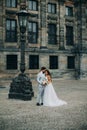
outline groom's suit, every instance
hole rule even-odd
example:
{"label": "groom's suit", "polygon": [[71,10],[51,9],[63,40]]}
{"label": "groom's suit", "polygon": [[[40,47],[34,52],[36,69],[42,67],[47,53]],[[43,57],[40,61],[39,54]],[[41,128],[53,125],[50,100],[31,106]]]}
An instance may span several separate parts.
{"label": "groom's suit", "polygon": [[40,71],[37,76],[38,87],[38,91],[37,102],[38,103],[40,104],[43,103],[43,98],[44,90],[45,86],[42,84],[45,79],[46,79],[45,74],[42,73],[44,72]]}

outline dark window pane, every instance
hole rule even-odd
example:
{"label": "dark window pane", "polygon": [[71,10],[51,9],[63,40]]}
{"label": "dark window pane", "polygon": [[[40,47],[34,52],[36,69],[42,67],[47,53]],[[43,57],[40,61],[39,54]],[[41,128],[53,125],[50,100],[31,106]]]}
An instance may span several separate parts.
{"label": "dark window pane", "polygon": [[6,21],[6,42],[16,42],[17,40],[17,25],[16,20],[12,20],[8,19]]}
{"label": "dark window pane", "polygon": [[48,6],[48,12],[51,13],[56,13],[56,4],[49,3]]}
{"label": "dark window pane", "polygon": [[48,12],[51,13],[51,6],[52,5],[48,4]]}
{"label": "dark window pane", "polygon": [[49,60],[50,64],[50,69],[58,69],[58,56],[50,56],[50,62]]}
{"label": "dark window pane", "polygon": [[32,69],[38,69],[39,67],[39,56],[37,55],[30,55],[29,58],[29,68]]}
{"label": "dark window pane", "polygon": [[38,2],[35,0],[29,0],[29,8],[30,10],[34,10],[37,11],[38,9]]}
{"label": "dark window pane", "polygon": [[28,25],[28,39],[29,43],[37,43],[38,35],[38,30],[37,23],[33,22],[29,22]]}
{"label": "dark window pane", "polygon": [[6,7],[17,7],[17,0],[6,0]]}
{"label": "dark window pane", "polygon": [[75,69],[75,57],[73,56],[68,56],[68,62],[67,60],[68,64],[68,69]]}
{"label": "dark window pane", "polygon": [[66,15],[69,16],[73,16],[73,8],[71,7],[66,6]]}
{"label": "dark window pane", "polygon": [[48,27],[48,44],[53,44],[53,45],[57,43],[56,30],[56,25],[52,24],[49,24]]}
{"label": "dark window pane", "polygon": [[66,44],[69,45],[73,45],[74,44],[73,41],[73,27],[67,26],[66,27]]}
{"label": "dark window pane", "polygon": [[7,59],[6,57],[7,60],[6,65],[7,63],[6,68],[10,70],[15,69],[17,69],[17,55],[7,55]]}

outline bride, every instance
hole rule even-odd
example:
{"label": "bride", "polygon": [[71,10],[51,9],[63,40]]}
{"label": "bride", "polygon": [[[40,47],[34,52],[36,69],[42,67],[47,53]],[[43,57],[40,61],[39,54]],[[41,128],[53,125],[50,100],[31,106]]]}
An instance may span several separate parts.
{"label": "bride", "polygon": [[[50,72],[47,70],[45,70],[45,74],[47,81],[45,82],[46,86],[45,87],[43,101],[43,105],[46,106],[53,106],[51,107],[59,106],[67,104],[65,101],[61,100],[58,98],[56,93],[54,89],[52,84],[52,80]],[[46,83],[47,83],[48,84],[46,84]]]}

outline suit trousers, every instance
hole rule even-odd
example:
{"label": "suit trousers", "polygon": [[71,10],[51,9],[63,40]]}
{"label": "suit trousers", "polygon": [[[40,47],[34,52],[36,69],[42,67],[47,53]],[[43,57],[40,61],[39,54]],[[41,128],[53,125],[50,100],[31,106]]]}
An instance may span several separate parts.
{"label": "suit trousers", "polygon": [[38,94],[37,99],[37,103],[43,103],[44,90],[45,87],[40,85],[38,87]]}

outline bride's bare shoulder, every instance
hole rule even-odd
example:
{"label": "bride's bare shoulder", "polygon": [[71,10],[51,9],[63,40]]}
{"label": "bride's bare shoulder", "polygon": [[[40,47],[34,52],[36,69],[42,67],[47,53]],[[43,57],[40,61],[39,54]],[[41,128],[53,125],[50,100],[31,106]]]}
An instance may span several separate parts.
{"label": "bride's bare shoulder", "polygon": [[47,78],[49,82],[52,82],[52,79],[50,75],[47,75]]}

